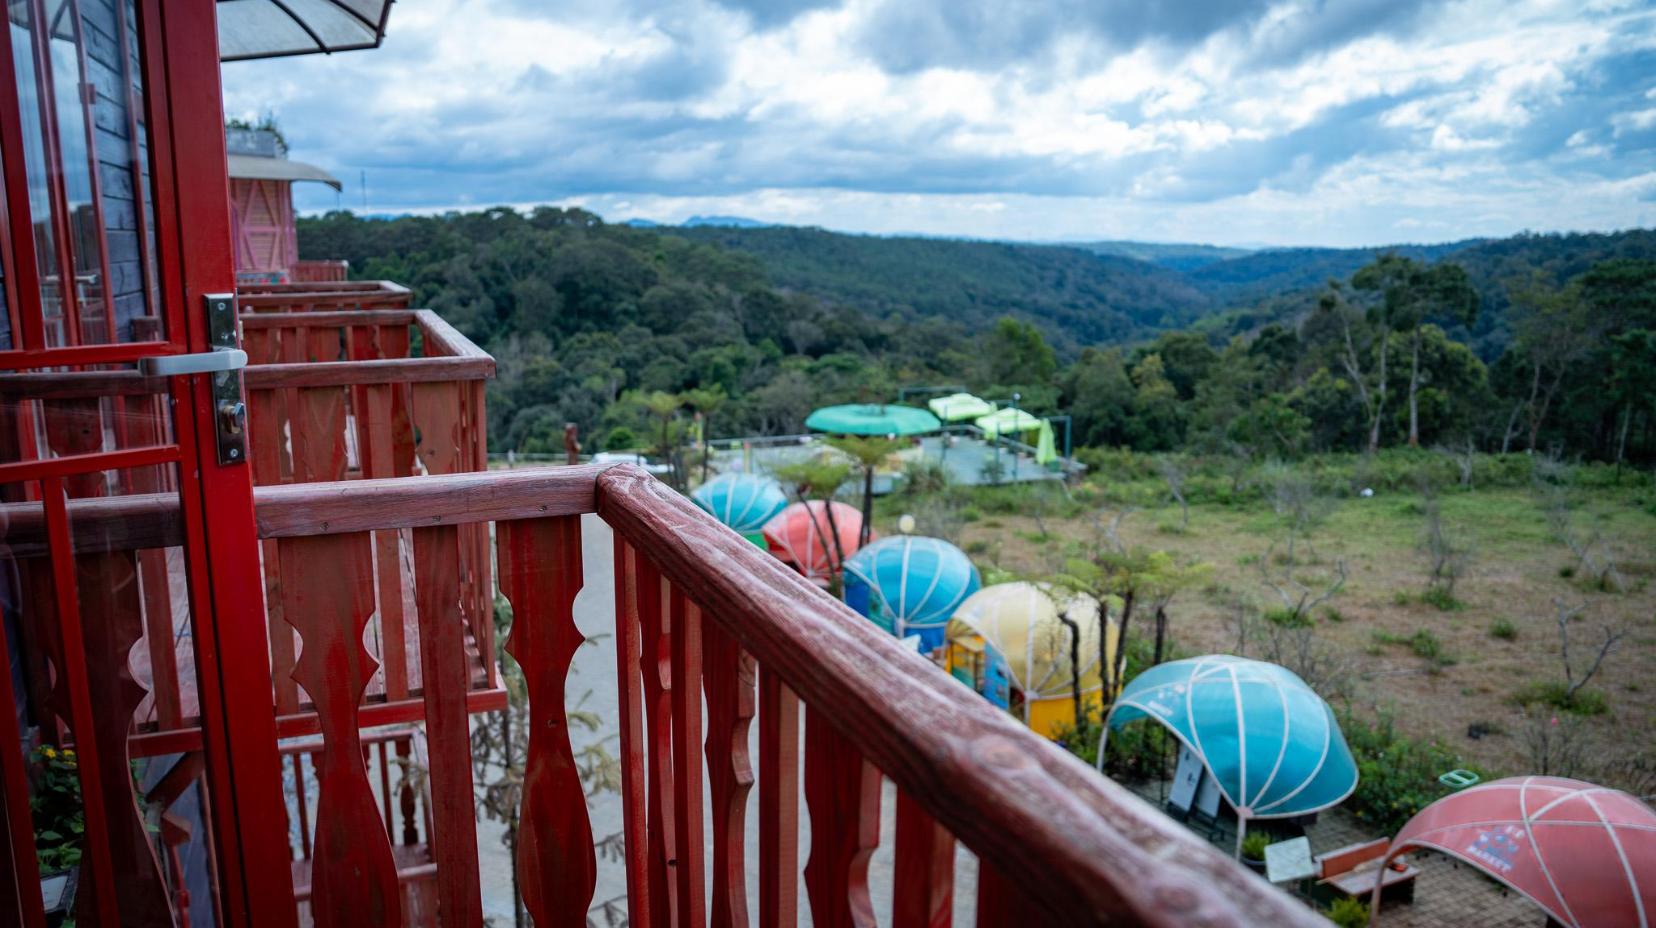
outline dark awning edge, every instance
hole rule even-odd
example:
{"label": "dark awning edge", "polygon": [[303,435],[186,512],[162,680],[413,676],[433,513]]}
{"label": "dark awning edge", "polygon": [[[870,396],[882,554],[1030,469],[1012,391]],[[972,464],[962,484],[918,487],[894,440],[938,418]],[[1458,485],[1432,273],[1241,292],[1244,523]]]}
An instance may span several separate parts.
{"label": "dark awning edge", "polygon": [[396,0],[217,0],[219,48],[221,62],[239,61],[374,49],[382,45],[391,6]]}

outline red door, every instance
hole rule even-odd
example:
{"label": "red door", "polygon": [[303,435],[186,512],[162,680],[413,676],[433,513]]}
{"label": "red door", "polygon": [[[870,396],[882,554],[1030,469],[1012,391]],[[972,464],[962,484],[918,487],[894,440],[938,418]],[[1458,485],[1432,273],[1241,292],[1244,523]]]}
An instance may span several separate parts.
{"label": "red door", "polygon": [[293,924],[294,908],[274,728],[251,478],[236,430],[240,391],[235,362],[234,276],[213,0],[12,0],[0,49],[0,486],[0,649],[10,674],[0,693],[0,825],[0,923],[40,926],[65,911],[82,925]]}

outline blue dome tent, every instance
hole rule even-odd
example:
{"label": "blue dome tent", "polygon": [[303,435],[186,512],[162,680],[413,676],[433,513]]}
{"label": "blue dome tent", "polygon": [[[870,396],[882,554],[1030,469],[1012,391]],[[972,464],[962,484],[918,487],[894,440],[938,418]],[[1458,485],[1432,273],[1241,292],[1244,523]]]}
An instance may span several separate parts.
{"label": "blue dome tent", "polygon": [[860,602],[861,587],[867,590],[867,616],[900,638],[918,633],[923,653],[944,644],[945,626],[957,607],[981,587],[980,575],[970,560],[958,547],[936,538],[902,535],[877,540],[846,559],[847,602]]}
{"label": "blue dome tent", "polygon": [[[737,473],[720,475],[697,488],[691,495],[695,503],[737,532],[754,539],[766,523],[788,505],[787,500],[779,484],[771,478],[756,474]],[[756,540],[756,544],[764,545],[762,540]]]}
{"label": "blue dome tent", "polygon": [[[1165,663],[1146,670],[1127,684],[1106,719],[1105,733],[1141,717],[1151,717],[1170,730],[1201,762],[1239,818],[1238,849],[1247,819],[1291,817],[1329,808],[1345,800],[1358,785],[1358,769],[1329,706],[1297,676],[1280,665],[1227,655],[1210,655]],[[1105,754],[1101,742],[1098,762],[1101,769]]]}

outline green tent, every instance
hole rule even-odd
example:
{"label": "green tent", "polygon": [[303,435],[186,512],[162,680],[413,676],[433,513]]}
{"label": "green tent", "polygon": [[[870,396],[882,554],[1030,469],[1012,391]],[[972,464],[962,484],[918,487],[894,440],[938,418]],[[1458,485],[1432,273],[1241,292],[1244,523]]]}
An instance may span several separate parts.
{"label": "green tent", "polygon": [[1011,436],[1039,429],[1045,421],[1023,410],[1008,407],[976,419],[974,424],[989,438],[993,439],[1004,434]]}
{"label": "green tent", "polygon": [[886,435],[912,435],[936,432],[943,427],[937,417],[922,409],[894,404],[853,404],[827,407],[815,410],[806,420],[806,427],[814,431],[836,434],[865,436]]}
{"label": "green tent", "polygon": [[955,422],[976,419],[994,413],[996,406],[974,395],[967,393],[956,393],[951,395],[934,398],[928,401],[928,406],[937,417],[944,422]]}

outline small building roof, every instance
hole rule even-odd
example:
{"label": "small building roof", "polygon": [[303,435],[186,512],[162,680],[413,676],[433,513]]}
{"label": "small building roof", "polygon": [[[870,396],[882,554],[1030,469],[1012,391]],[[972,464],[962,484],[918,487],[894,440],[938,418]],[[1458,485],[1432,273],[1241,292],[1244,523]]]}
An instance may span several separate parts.
{"label": "small building roof", "polygon": [[228,176],[234,179],[272,180],[285,181],[313,181],[325,183],[337,191],[342,189],[342,183],[326,171],[313,165],[293,160],[232,153],[228,155]]}
{"label": "small building roof", "polygon": [[392,0],[218,0],[216,13],[221,62],[377,48],[382,41]]}

